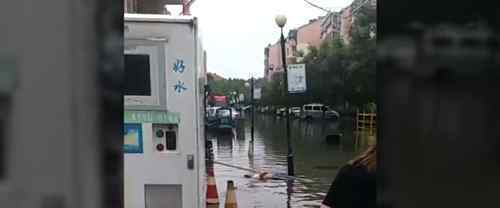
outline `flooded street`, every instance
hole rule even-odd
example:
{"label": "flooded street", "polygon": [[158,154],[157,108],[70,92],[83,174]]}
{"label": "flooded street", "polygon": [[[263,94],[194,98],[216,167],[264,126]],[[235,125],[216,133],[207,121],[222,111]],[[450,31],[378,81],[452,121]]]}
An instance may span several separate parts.
{"label": "flooded street", "polygon": [[[352,136],[352,119],[343,119],[339,121],[322,122],[318,121],[309,123],[298,120],[291,120],[292,145],[294,150],[295,174],[302,180],[297,180],[292,183],[281,180],[260,181],[256,179],[243,178],[243,175],[250,172],[216,164],[214,167],[221,208],[224,206],[227,180],[234,180],[236,187],[236,196],[239,207],[318,207],[325,195],[340,166],[344,164],[365,148],[369,142],[367,138]],[[251,137],[250,128],[250,119],[240,121],[239,126],[234,135],[210,134],[209,138],[213,143],[215,160],[224,163],[259,170],[263,170],[274,173],[287,173],[286,157],[287,153],[286,132],[286,123],[285,119],[267,115],[255,115],[255,130],[254,153],[253,158],[248,155]],[[325,140],[326,135],[334,133],[343,133],[339,144],[329,143]]]}

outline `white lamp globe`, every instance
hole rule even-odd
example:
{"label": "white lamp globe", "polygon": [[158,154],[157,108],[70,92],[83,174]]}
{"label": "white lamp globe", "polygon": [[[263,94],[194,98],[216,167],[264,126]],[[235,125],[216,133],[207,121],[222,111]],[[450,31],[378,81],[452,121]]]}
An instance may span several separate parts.
{"label": "white lamp globe", "polygon": [[283,27],[284,27],[287,21],[287,20],[286,16],[282,15],[277,15],[279,16],[276,16],[275,20],[277,25],[282,28]]}

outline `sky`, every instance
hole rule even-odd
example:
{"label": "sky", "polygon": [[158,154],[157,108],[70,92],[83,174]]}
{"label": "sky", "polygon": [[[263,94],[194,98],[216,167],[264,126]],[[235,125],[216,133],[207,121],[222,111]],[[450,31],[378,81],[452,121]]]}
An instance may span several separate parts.
{"label": "sky", "polygon": [[[246,79],[252,76],[257,77],[263,77],[264,73],[264,49],[268,44],[278,42],[280,35],[280,30],[274,20],[275,16],[279,14],[283,14],[287,16],[287,23],[285,27],[285,37],[288,33],[288,30],[296,28],[306,23],[310,20],[326,14],[325,12],[309,5],[303,0],[196,0],[191,8],[192,15],[198,17],[200,25],[203,46],[207,53],[207,65],[208,71],[222,76],[225,78],[241,78]],[[332,10],[337,11],[349,5],[353,0],[309,0],[314,3]]]}

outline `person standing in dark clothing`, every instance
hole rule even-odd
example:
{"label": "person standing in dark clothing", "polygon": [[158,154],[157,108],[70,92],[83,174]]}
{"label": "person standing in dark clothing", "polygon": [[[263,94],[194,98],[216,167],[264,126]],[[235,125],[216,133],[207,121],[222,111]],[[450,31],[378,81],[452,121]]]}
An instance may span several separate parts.
{"label": "person standing in dark clothing", "polygon": [[362,154],[344,166],[340,169],[329,190],[327,195],[322,203],[321,208],[376,208],[376,145],[370,147]]}

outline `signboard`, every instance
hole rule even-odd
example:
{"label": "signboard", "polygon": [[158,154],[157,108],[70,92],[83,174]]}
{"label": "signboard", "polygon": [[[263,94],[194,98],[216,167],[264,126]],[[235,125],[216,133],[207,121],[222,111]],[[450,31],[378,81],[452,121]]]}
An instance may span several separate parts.
{"label": "signboard", "polygon": [[261,99],[261,90],[263,89],[259,88],[255,88],[254,91],[254,99]]}
{"label": "signboard", "polygon": [[227,97],[225,96],[213,96],[213,98],[215,101],[216,102],[227,102]]}
{"label": "signboard", "polygon": [[124,119],[125,123],[159,123],[172,124],[176,124],[180,122],[180,116],[176,113],[169,112],[163,111],[143,111],[136,110],[132,111],[125,111],[124,114]]}
{"label": "signboard", "polygon": [[143,141],[142,126],[139,122],[139,124],[135,124],[137,123],[131,124],[125,123],[124,126],[124,153],[143,153]]}
{"label": "signboard", "polygon": [[288,92],[291,93],[301,93],[305,92],[307,88],[306,85],[306,77],[305,64],[290,64],[292,65],[288,65],[287,73],[288,85]]}

